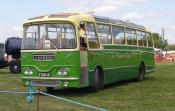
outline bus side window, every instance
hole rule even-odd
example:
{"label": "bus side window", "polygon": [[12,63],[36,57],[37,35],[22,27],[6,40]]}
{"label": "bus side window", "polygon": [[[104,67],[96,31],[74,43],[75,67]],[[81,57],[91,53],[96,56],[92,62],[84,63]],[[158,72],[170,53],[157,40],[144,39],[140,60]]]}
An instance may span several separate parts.
{"label": "bus side window", "polygon": [[138,46],[147,46],[147,41],[145,32],[141,31],[137,31],[137,34]]}
{"label": "bus side window", "polygon": [[126,32],[127,44],[130,45],[137,45],[137,41],[135,32],[137,32],[133,29],[126,28]]}
{"label": "bus side window", "polygon": [[95,24],[90,23],[86,23],[86,35],[88,40],[89,48],[93,49],[100,48],[100,46],[97,38],[96,31],[94,25]]}
{"label": "bus side window", "polygon": [[114,44],[125,44],[124,32],[124,28],[123,27],[113,26],[112,25],[112,30],[113,36]]}
{"label": "bus side window", "polygon": [[111,34],[110,27],[109,25],[99,24],[97,24],[98,37],[101,43],[104,44],[112,44],[112,38]]}
{"label": "bus side window", "polygon": [[151,33],[146,32],[148,33],[145,35],[147,35],[148,43],[148,47],[153,47],[153,45]]}

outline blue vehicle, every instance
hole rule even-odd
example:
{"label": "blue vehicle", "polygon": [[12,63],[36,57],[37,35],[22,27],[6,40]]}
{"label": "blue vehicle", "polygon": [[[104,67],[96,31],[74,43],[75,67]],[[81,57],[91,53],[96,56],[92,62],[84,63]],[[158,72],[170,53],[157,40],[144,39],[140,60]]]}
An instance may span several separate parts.
{"label": "blue vehicle", "polygon": [[[21,69],[20,64],[20,55],[21,45],[22,39],[17,37],[10,37],[12,38],[8,38],[5,43],[5,45],[1,43],[0,46],[0,68],[3,68],[9,66],[9,68],[10,72],[15,74],[20,73]],[[5,59],[4,55],[6,52],[7,56]]]}

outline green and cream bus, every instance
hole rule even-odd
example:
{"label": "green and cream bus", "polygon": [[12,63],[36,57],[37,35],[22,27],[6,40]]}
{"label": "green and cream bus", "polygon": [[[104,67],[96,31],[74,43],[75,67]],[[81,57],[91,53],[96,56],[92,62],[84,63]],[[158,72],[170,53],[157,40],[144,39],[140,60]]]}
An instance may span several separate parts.
{"label": "green and cream bus", "polygon": [[120,20],[88,14],[72,13],[61,13],[55,14],[41,16],[29,19],[23,24],[24,30],[24,34],[22,47],[21,54],[21,71],[22,69],[21,77],[23,81],[23,85],[28,85],[31,80],[34,86],[39,86],[46,87],[49,91],[56,87],[63,88],[73,87],[76,88],[91,86],[95,92],[96,91],[104,87],[105,84],[136,78],[139,82],[144,79],[144,75],[150,72],[154,71],[155,63],[154,65],[153,48],[153,41],[151,32],[147,30],[144,26],[138,25]]}

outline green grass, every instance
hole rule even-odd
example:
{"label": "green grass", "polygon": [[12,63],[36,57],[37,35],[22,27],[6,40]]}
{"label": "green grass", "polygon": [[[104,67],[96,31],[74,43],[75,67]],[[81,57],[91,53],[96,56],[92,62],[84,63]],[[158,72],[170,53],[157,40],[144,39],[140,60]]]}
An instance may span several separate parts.
{"label": "green grass", "polygon": [[[160,63],[156,65],[156,71],[146,76],[145,80],[141,82],[127,81],[117,83],[105,86],[105,89],[98,92],[99,93],[94,93],[90,92],[88,88],[76,89],[71,89],[57,90],[52,94],[59,96],[91,105],[106,109],[110,111],[175,111],[175,63]],[[8,94],[4,94],[0,93],[0,111],[36,111],[36,96],[33,104],[28,104],[25,100],[26,95]],[[40,96],[40,111],[88,111],[90,110],[63,101],[48,97],[44,96]],[[10,74],[7,69],[0,69],[0,90],[16,90],[25,91],[28,89],[21,86],[21,80],[19,75]]]}

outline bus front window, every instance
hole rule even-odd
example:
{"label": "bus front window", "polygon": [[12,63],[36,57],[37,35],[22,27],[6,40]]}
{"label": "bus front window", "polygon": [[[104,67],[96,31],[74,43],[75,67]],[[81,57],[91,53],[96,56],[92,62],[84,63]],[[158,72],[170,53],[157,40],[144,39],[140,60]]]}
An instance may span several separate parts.
{"label": "bus front window", "polygon": [[40,49],[42,48],[42,44],[41,43],[43,38],[41,37],[45,34],[43,33],[44,31],[44,26],[42,25],[34,25],[32,26],[27,26],[23,29],[25,30],[23,42],[23,48],[26,49],[32,49],[30,50],[36,49]]}
{"label": "bus front window", "polygon": [[55,45],[57,49],[71,49],[76,48],[75,32],[75,31],[74,27],[70,24],[50,24],[46,25],[46,28],[48,36],[47,36],[48,38],[46,39],[49,39],[54,45],[55,43]]}
{"label": "bus front window", "polygon": [[58,49],[72,49],[76,48],[76,39],[75,31],[74,27],[70,24],[45,24],[41,25],[37,25],[29,26],[24,27],[24,36],[23,45],[23,49],[30,50],[37,50]]}

